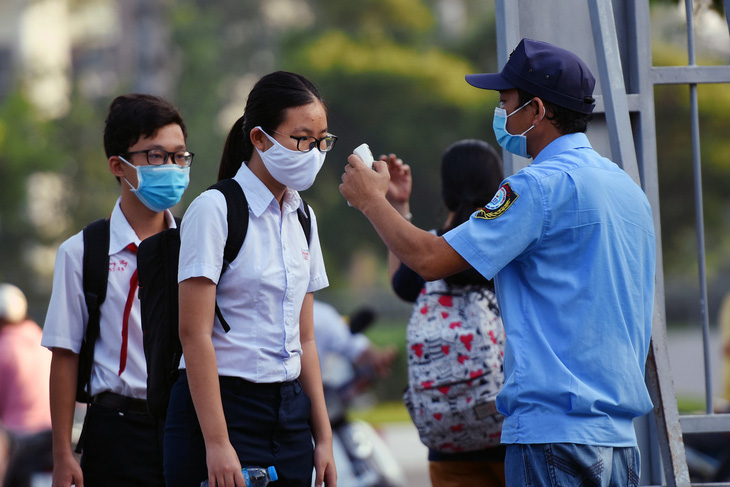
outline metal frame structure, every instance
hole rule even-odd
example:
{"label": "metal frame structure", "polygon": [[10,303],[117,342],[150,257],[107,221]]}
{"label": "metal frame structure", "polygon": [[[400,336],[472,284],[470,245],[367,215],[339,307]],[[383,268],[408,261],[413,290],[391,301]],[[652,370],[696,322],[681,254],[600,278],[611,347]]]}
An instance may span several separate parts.
{"label": "metal frame structure", "polygon": [[[539,0],[496,0],[496,10],[498,61],[500,68],[506,63],[509,54],[523,37],[544,40],[576,52],[598,76],[594,120],[587,134],[596,150],[616,162],[643,188],[652,206],[657,240],[656,294],[651,345],[646,367],[646,379],[654,404],[653,421],[646,417],[636,421],[637,436],[642,454],[641,485],[691,486],[682,433],[730,431],[730,415],[713,414],[709,359],[709,321],[707,309],[707,297],[697,85],[701,83],[730,83],[730,66],[696,66],[692,0],[684,0],[687,19],[688,65],[677,67],[652,67],[648,0],[562,0],[558,3]],[[703,335],[707,414],[694,416],[679,416],[667,349],[664,285],[659,210],[659,192],[654,103],[654,86],[666,84],[689,84],[700,289],[700,307]],[[526,160],[504,152],[505,174],[513,173],[528,164]],[[730,0],[723,1],[730,29]]]}

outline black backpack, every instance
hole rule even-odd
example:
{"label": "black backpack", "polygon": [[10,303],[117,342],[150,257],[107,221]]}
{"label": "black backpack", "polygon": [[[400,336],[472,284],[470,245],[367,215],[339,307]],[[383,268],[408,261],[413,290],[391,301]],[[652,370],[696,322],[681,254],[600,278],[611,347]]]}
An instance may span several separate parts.
{"label": "black backpack", "polygon": [[84,251],[83,256],[83,289],[89,317],[86,331],[79,354],[76,401],[89,404],[92,399],[90,392],[90,380],[93,361],[95,344],[100,332],[100,308],[105,299],[108,281],[109,257],[108,252],[110,227],[108,218],[97,220],[86,226],[83,230]]}
{"label": "black backpack", "polygon": [[[147,364],[147,403],[150,413],[160,418],[165,418],[171,388],[178,376],[178,367],[182,352],[178,331],[178,290],[177,277],[180,243],[179,228],[171,228],[145,239],[140,243],[137,253],[137,266],[144,350]],[[227,210],[228,236],[224,250],[222,275],[238,254],[245,238],[248,225],[248,203],[240,185],[232,179],[224,179],[208,188],[221,191],[226,198]],[[311,223],[308,205],[304,202],[304,210],[298,209],[298,217],[308,243],[311,235]],[[90,263],[84,269],[108,269],[108,250],[105,254],[106,265]],[[225,331],[229,331],[230,327],[221,313],[216,302],[216,313]],[[90,307],[90,318],[85,342],[94,343],[88,333],[92,328]],[[104,249],[108,249],[108,219],[106,225],[107,241]],[[98,318],[95,329],[98,338]],[[90,377],[90,362],[86,377]],[[79,379],[82,373],[80,359]],[[93,348],[90,356],[93,362]],[[85,246],[85,264],[87,251]],[[98,224],[94,222],[87,227]]]}

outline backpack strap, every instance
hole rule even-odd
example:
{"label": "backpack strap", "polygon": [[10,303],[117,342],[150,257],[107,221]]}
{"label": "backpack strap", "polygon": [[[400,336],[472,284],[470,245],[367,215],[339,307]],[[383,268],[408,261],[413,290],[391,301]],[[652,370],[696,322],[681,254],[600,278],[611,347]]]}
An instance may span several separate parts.
{"label": "backpack strap", "polygon": [[110,220],[107,218],[95,221],[86,226],[83,231],[84,252],[83,257],[83,289],[89,317],[85,335],[79,355],[79,364],[77,384],[77,401],[90,403],[92,401],[90,384],[95,344],[100,332],[101,304],[105,301],[108,281],[109,260]]}
{"label": "backpack strap", "polygon": [[302,198],[303,210],[301,207],[297,210],[298,218],[304,232],[307,241],[308,247],[311,239],[311,221],[310,208],[308,204]]}
{"label": "backpack strap", "polygon": [[[230,264],[237,256],[243,244],[247,231],[249,219],[248,205],[246,197],[239,183],[230,178],[219,181],[208,188],[218,190],[225,196],[227,208],[227,215],[228,235],[224,249],[223,262],[220,277],[226,271]],[[303,200],[303,208],[297,210],[298,218],[304,232],[308,245],[311,237],[311,218],[309,205]],[[230,326],[223,316],[216,300],[215,313],[226,333],[230,330]]]}
{"label": "backpack strap", "polygon": [[[224,179],[212,185],[209,189],[214,189],[220,191],[225,196],[227,208],[227,215],[228,235],[224,249],[223,262],[221,272],[221,277],[230,264],[237,256],[242,246],[247,232],[249,217],[247,200],[241,187],[234,179]],[[218,318],[225,332],[230,331],[230,326],[224,318],[216,300],[215,311]]]}

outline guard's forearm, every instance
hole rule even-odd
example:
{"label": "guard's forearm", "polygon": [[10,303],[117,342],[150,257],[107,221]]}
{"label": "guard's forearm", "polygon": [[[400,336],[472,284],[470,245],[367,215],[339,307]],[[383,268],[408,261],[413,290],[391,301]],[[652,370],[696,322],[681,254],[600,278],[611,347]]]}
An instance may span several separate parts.
{"label": "guard's forearm", "polygon": [[383,197],[373,201],[363,208],[363,213],[370,221],[384,242],[397,259],[429,281],[443,278],[467,268],[468,264],[440,237],[416,227],[404,219]]}

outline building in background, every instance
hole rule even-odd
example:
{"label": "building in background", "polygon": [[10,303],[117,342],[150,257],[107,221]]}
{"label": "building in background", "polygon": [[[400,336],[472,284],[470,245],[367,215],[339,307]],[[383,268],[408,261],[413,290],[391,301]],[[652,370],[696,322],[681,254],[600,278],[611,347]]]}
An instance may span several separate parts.
{"label": "building in background", "polygon": [[10,0],[0,3],[0,99],[18,86],[43,117],[56,118],[68,113],[73,90],[78,90],[79,94],[88,98],[108,97],[120,90],[164,94],[169,93],[175,74],[175,56],[171,46],[168,23],[163,20],[163,2],[154,0],[86,0],[82,1],[62,0]]}

